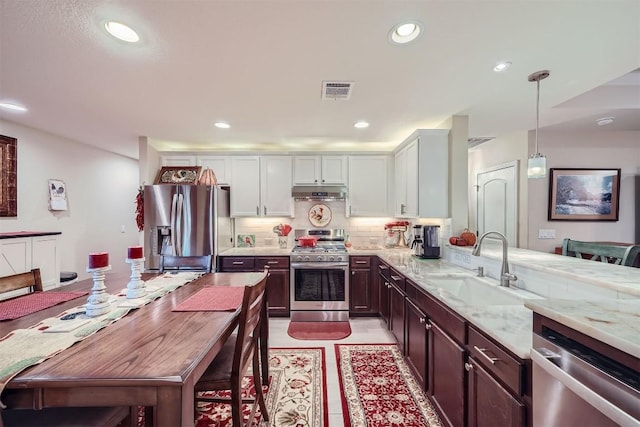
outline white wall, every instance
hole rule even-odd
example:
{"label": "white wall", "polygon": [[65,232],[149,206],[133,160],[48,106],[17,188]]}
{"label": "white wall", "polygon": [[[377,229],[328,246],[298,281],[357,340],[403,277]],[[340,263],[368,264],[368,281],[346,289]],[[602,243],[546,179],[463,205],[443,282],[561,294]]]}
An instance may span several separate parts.
{"label": "white wall", "polygon": [[[14,218],[0,218],[0,232],[27,231],[62,231],[59,241],[62,271],[76,271],[80,278],[90,277],[86,272],[89,252],[109,252],[113,272],[125,272],[131,268],[125,262],[127,246],[138,244],[138,233],[135,221],[135,199],[139,182],[138,161],[95,148],[91,146],[6,121],[0,121],[0,133],[18,139],[18,216]],[[67,185],[68,211],[48,211],[48,191],[47,180],[53,178],[63,180]],[[123,225],[126,232],[120,232]]]}
{"label": "white wall", "polygon": [[[637,243],[638,223],[638,212],[640,208],[637,185],[640,174],[640,132],[636,131],[619,132],[603,131],[596,131],[588,133],[539,132],[539,149],[547,158],[548,168],[621,168],[621,175],[619,207],[619,222],[547,221],[549,179],[529,180],[529,249],[550,252],[557,246],[560,246],[563,238],[568,238],[587,241],[607,241]],[[540,228],[556,230],[556,239],[542,240],[537,238]]]}
{"label": "white wall", "polygon": [[479,171],[502,164],[516,160],[520,161],[520,175],[518,193],[518,247],[528,248],[528,232],[527,227],[528,207],[526,170],[527,150],[527,131],[520,131],[510,134],[502,135],[469,150],[468,160],[469,170],[469,194],[469,227],[473,232],[477,231],[477,207],[476,176]]}

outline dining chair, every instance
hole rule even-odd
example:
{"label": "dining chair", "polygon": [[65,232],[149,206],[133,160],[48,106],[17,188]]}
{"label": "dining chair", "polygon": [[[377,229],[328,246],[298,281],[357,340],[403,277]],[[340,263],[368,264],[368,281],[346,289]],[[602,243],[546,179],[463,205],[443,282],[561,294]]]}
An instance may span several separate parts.
{"label": "dining chair", "polygon": [[114,427],[131,425],[131,418],[130,407],[81,407],[47,408],[41,410],[25,409],[14,409],[0,410],[0,426],[7,427]]}
{"label": "dining chair", "polygon": [[[228,339],[221,350],[194,387],[196,404],[203,401],[230,404],[232,409],[232,426],[242,426],[242,403],[253,403],[247,426],[251,424],[256,410],[259,405],[261,412],[261,417],[265,422],[269,419],[263,392],[260,370],[259,351],[259,335],[260,327],[264,313],[263,308],[266,303],[266,285],[268,272],[258,284],[245,287],[238,325],[238,331]],[[250,365],[252,366],[255,394],[255,398],[242,398],[242,381]],[[205,396],[198,392],[211,391],[228,391],[232,392],[230,398]]]}
{"label": "dining chair", "polygon": [[159,270],[162,272],[167,271],[198,271],[211,272],[211,264],[212,259],[211,255],[197,256],[178,256],[164,255],[160,257],[160,266]]}
{"label": "dining chair", "polygon": [[611,263],[624,266],[633,266],[636,259],[640,252],[640,245],[617,245],[601,243],[577,241],[565,238],[562,245],[562,255],[583,258],[584,255],[591,256],[590,260],[599,261],[606,263]]}
{"label": "dining chair", "polygon": [[41,279],[40,269],[36,268],[28,272],[21,273],[2,277],[0,277],[0,294],[18,290],[28,288],[29,292],[43,291],[43,287]]}

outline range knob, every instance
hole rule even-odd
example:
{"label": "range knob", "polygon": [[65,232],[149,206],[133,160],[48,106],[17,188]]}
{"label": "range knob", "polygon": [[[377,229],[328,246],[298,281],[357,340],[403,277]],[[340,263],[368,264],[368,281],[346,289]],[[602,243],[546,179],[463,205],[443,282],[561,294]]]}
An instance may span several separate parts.
{"label": "range knob", "polygon": [[334,261],[335,259],[335,257],[333,256],[329,256],[329,261]]}
{"label": "range knob", "polygon": [[323,261],[323,257],[322,255],[318,255],[316,260],[319,261]]}
{"label": "range knob", "polygon": [[335,259],[335,261],[341,261],[343,260],[342,257],[343,256],[337,256]]}
{"label": "range knob", "polygon": [[304,261],[310,261],[310,257],[308,256],[304,256]]}
{"label": "range knob", "polygon": [[298,255],[296,259],[296,261],[300,262],[301,260],[302,262],[302,256]]}

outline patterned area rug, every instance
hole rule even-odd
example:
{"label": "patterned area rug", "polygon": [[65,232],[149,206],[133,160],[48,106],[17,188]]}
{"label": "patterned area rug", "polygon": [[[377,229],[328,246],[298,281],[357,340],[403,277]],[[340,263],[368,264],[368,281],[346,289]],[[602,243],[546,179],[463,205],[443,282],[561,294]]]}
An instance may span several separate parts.
{"label": "patterned area rug", "polygon": [[335,344],[341,391],[345,427],[374,427],[405,426],[442,427],[433,407],[414,378],[396,344],[347,345]]}
{"label": "patterned area rug", "polygon": [[[326,369],[324,348],[306,348],[284,349],[269,349],[270,373],[270,383],[267,389],[266,398],[266,404],[269,411],[269,421],[268,426],[287,427],[328,427],[328,412],[326,390]],[[229,405],[205,402],[200,402],[198,408],[196,427],[232,427],[231,418],[231,409]],[[245,377],[243,390],[243,394],[253,396],[253,381],[251,377]],[[243,409],[245,424],[250,414],[251,405],[243,405]],[[252,426],[258,426],[257,420],[253,421]]]}

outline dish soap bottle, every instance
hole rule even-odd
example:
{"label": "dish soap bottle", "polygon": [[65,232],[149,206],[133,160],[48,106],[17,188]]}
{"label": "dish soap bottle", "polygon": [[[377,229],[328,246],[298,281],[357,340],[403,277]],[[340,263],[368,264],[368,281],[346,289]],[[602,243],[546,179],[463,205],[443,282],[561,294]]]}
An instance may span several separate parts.
{"label": "dish soap bottle", "polygon": [[351,243],[349,234],[347,234],[345,240],[344,244],[347,249],[351,247],[352,245]]}

